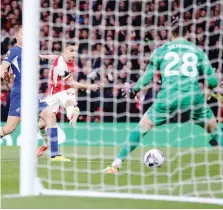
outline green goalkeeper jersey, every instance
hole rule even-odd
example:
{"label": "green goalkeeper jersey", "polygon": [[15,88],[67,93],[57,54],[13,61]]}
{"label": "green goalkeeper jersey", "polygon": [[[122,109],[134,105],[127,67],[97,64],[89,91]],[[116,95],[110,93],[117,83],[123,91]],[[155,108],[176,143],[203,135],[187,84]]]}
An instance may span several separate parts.
{"label": "green goalkeeper jersey", "polygon": [[160,70],[162,81],[162,86],[160,92],[158,93],[157,100],[161,102],[170,103],[170,104],[174,101],[181,101],[182,103],[191,104],[203,103],[204,99],[203,92],[200,87],[198,80],[203,77],[207,86],[211,89],[215,88],[217,85],[217,79],[207,56],[201,49],[192,43],[182,38],[178,38],[173,41],[171,41],[156,49],[152,54],[150,58],[149,63],[144,74],[137,82],[133,89],[138,92],[145,86],[148,85],[151,81],[155,72],[158,70]]}

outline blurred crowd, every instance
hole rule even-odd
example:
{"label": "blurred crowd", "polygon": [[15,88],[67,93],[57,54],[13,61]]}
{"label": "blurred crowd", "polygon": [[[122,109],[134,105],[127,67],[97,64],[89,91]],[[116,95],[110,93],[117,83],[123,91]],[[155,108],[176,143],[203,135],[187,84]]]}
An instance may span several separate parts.
{"label": "blurred crowd", "polygon": [[[221,0],[212,0],[211,4],[204,0],[185,0],[183,5],[181,0],[170,1],[164,0],[131,0],[91,0],[76,1],[74,0],[41,0],[40,29],[40,48],[41,54],[60,54],[63,48],[63,43],[67,40],[73,39],[79,43],[79,55],[76,62],[77,66],[76,71],[76,79],[81,82],[101,83],[102,89],[96,93],[83,90],[79,90],[78,95],[78,102],[82,114],[79,119],[81,121],[115,121],[119,122],[130,121],[137,121],[139,118],[139,113],[144,111],[152,104],[156,97],[157,92],[160,90],[161,82],[159,75],[155,75],[152,84],[143,90],[139,101],[131,99],[126,100],[121,94],[121,87],[125,82],[136,81],[143,73],[149,60],[150,54],[156,47],[160,46],[169,40],[169,28],[170,24],[173,19],[183,19],[183,23],[188,26],[188,32],[187,39],[195,43],[207,53],[219,79],[221,81],[223,72],[222,33],[220,14],[221,14]],[[14,27],[21,24],[22,18],[22,2],[13,0],[1,0],[1,61],[9,48],[15,44],[14,33]],[[39,93],[44,96],[47,87],[47,83],[51,62],[47,61],[41,61],[40,76]],[[1,104],[2,120],[6,120],[8,105],[8,96],[11,84],[2,81]],[[223,116],[223,110],[221,102],[213,96],[208,101],[217,117]],[[60,113],[57,118],[67,121],[66,117]],[[223,90],[223,81],[220,86]]]}

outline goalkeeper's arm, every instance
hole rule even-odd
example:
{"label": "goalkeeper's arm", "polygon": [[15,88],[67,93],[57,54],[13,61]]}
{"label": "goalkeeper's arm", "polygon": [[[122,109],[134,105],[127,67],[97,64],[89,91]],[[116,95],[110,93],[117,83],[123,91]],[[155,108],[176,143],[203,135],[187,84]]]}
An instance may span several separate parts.
{"label": "goalkeeper's arm", "polygon": [[133,88],[133,92],[137,93],[138,92],[139,92],[152,81],[152,79],[156,71],[156,67],[153,66],[153,64],[149,63],[147,66],[145,73],[143,75],[137,82]]}
{"label": "goalkeeper's arm", "polygon": [[217,87],[218,85],[218,80],[216,75],[212,67],[206,54],[204,52],[203,54],[203,58],[201,64],[201,70],[204,77],[205,83],[203,84],[207,87],[204,88],[208,88],[212,90],[213,89]]}

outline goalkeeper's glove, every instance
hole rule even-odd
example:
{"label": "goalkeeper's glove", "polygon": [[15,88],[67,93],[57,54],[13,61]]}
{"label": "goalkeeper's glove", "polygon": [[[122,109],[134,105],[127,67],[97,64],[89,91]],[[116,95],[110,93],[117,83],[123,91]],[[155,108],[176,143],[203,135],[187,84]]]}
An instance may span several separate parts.
{"label": "goalkeeper's glove", "polygon": [[124,83],[124,84],[121,90],[122,94],[123,97],[127,97],[125,96],[130,95],[130,98],[132,95],[135,99],[137,92],[133,89],[133,85],[134,87],[135,83],[126,83],[128,82]]}

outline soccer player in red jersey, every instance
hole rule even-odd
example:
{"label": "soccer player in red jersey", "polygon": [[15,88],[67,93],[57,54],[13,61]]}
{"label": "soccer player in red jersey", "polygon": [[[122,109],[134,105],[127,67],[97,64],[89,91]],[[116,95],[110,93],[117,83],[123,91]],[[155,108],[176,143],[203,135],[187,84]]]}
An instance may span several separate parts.
{"label": "soccer player in red jersey", "polygon": [[[74,78],[75,66],[76,68],[75,61],[78,51],[78,45],[74,42],[67,42],[61,55],[60,56],[54,55],[40,55],[40,59],[53,59],[52,68],[49,76],[47,92],[47,96],[45,100],[54,113],[58,113],[60,106],[66,110],[66,114],[72,126],[75,127],[77,119],[80,113],[80,111],[77,105],[77,101],[76,94],[78,89],[88,89],[96,92],[99,88],[99,86],[95,84],[83,84],[75,81]],[[44,145],[43,145],[38,149],[37,154],[38,157],[42,155],[44,151],[48,149],[49,146],[48,139],[44,131],[41,134],[44,141]],[[39,122],[40,125],[44,123],[41,119]]]}

